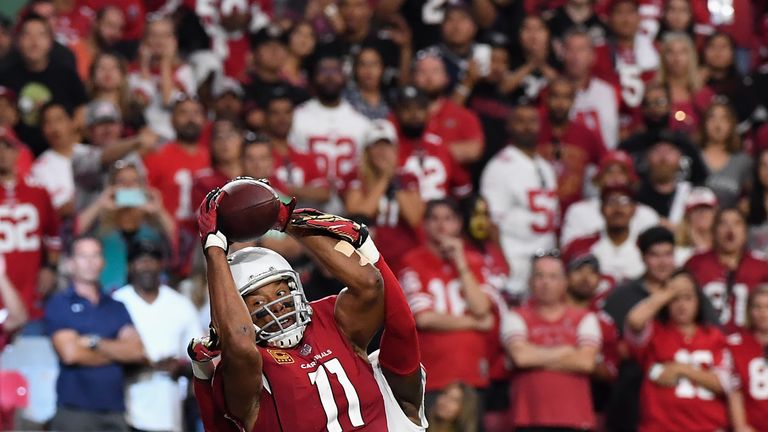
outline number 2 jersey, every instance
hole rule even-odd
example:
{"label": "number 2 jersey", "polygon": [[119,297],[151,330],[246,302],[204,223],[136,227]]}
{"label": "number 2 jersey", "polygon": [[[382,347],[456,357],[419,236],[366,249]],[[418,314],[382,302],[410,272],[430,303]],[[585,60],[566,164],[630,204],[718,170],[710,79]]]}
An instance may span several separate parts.
{"label": "number 2 jersey", "polygon": [[[407,419],[402,411],[396,412],[397,405],[382,376],[375,369],[379,367],[375,356],[371,356],[372,363],[362,357],[341,332],[334,318],[335,295],[311,303],[313,311],[312,321],[306,328],[303,338],[296,347],[285,349],[260,347],[263,363],[263,387],[260,400],[259,415],[252,432],[296,432],[398,431],[408,432],[425,430]],[[195,380],[195,389],[206,431],[244,431],[242,425],[227,412],[219,364],[212,381]],[[402,347],[409,350],[415,347]]]}
{"label": "number 2 jersey", "polygon": [[727,336],[727,344],[733,358],[733,377],[732,384],[742,392],[748,424],[758,431],[768,431],[768,365],[764,348],[750,332],[742,331]]}

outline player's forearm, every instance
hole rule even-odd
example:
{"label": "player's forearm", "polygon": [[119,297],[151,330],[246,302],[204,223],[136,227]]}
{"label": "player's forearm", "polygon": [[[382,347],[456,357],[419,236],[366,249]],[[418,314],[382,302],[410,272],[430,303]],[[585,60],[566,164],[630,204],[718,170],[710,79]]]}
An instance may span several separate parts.
{"label": "player's forearm", "polygon": [[395,196],[398,203],[399,204],[400,214],[409,226],[415,229],[419,228],[423,220],[423,216],[426,208],[425,204],[417,191],[405,191],[401,190],[396,192]]}
{"label": "player's forearm", "polygon": [[483,142],[479,139],[471,139],[467,140],[457,141],[450,144],[449,150],[454,159],[459,163],[468,163],[476,161],[482,156],[483,148]]}
{"label": "player's forearm", "polygon": [[456,316],[430,311],[422,312],[415,316],[416,325],[418,329],[426,331],[450,331],[473,330],[477,329],[478,324],[476,319],[470,316]]}

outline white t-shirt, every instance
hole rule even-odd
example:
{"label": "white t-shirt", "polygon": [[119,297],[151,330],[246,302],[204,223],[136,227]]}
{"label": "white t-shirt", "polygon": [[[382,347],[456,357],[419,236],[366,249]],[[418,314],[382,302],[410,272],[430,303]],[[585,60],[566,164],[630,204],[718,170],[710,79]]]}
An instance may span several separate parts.
{"label": "white t-shirt", "polygon": [[571,113],[572,117],[577,118],[590,129],[600,133],[607,149],[613,149],[617,147],[619,130],[618,99],[615,88],[606,82],[598,78],[592,78],[586,89],[582,89],[577,92]]}
{"label": "white t-shirt", "polygon": [[[34,182],[45,188],[50,195],[53,207],[57,209],[75,198],[75,185],[72,167],[72,158],[63,155],[51,149],[45,151],[36,159],[31,168],[31,176]],[[74,147],[73,153],[87,151],[87,147],[83,144],[77,143]]]}
{"label": "white t-shirt", "polygon": [[[562,227],[560,244],[564,246],[569,244],[574,239],[591,235],[602,230],[605,226],[605,221],[601,214],[600,207],[600,199],[596,197],[579,201],[569,206],[564,216]],[[631,235],[636,236],[652,226],[658,225],[659,221],[659,216],[651,207],[637,202],[635,214],[630,222],[630,231]]]}
{"label": "white t-shirt", "polygon": [[383,397],[388,429],[389,431],[408,432],[425,432],[428,424],[425,414],[424,397],[424,387],[426,380],[426,373],[423,367],[421,369],[422,375],[422,403],[419,411],[420,425],[414,424],[404,413],[392,391],[383,373],[378,359],[380,351],[378,349],[369,355],[369,361],[374,372],[374,376]]}
{"label": "white t-shirt", "polygon": [[[203,334],[194,306],[187,298],[166,286],[161,286],[158,296],[153,303],[148,303],[139,296],[130,284],[114,292],[113,298],[125,304],[133,323],[141,338],[148,359],[152,362],[168,358],[187,359],[186,348],[190,340]],[[126,407],[128,423],[134,428],[151,431],[182,431],[182,403],[186,394],[185,387],[164,372],[147,369],[138,373],[126,383]]]}
{"label": "white t-shirt", "polygon": [[611,242],[607,235],[603,234],[597,242],[591,247],[590,252],[599,260],[601,274],[611,276],[617,283],[627,279],[635,279],[641,276],[645,271],[645,269],[641,254],[636,244],[636,237],[630,234],[629,238],[620,245],[616,245]]}

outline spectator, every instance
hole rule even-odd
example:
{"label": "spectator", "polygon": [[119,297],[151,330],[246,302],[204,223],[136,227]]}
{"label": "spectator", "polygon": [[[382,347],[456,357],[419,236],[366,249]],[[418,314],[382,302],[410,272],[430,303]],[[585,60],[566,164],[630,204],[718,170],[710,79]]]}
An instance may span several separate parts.
{"label": "spectator", "polygon": [[[0,85],[0,136],[8,136],[15,141],[19,141],[13,130],[19,121],[19,111],[17,107],[17,100],[16,95],[13,91],[6,87]],[[19,147],[19,154],[17,158],[17,175],[20,177],[26,177],[31,169],[34,158],[34,156],[27,146],[22,143]]]}
{"label": "spectator", "polygon": [[409,86],[400,89],[397,95],[395,115],[396,127],[399,131],[398,165],[405,172],[412,174],[418,179],[419,191],[422,199],[427,200],[444,198],[448,196],[459,198],[467,195],[472,191],[472,186],[466,172],[458,167],[452,158],[447,147],[441,137],[427,131],[428,108],[429,104],[428,97],[414,87]]}
{"label": "spectator", "polygon": [[716,195],[721,206],[726,207],[732,207],[736,205],[739,199],[751,180],[750,176],[752,162],[750,156],[742,152],[741,145],[741,140],[737,131],[737,120],[731,106],[722,102],[714,102],[707,110],[704,117],[701,146],[703,159],[709,170],[709,174],[706,184]]}
{"label": "spectator", "polygon": [[448,4],[448,0],[439,0],[426,4],[421,0],[398,0],[394,1],[377,2],[376,9],[377,15],[390,18],[397,15],[398,12],[403,17],[413,36],[412,47],[417,51],[438,43],[440,38],[441,26],[445,18],[446,5]]}
{"label": "spectator", "polygon": [[284,194],[287,188],[276,176],[276,172],[278,167],[275,161],[270,142],[267,136],[259,134],[254,134],[246,137],[242,149],[243,171],[246,176],[258,179],[267,179],[271,186],[277,191]]}
{"label": "spectator", "polygon": [[12,337],[16,331],[22,328],[28,319],[28,314],[24,303],[18,291],[9,278],[7,264],[4,256],[0,256],[0,306],[0,340],[0,354],[6,345],[10,343]]}
{"label": "spectator", "polygon": [[173,103],[172,120],[176,140],[165,145],[157,151],[147,155],[144,160],[148,175],[148,185],[160,191],[164,208],[173,218],[178,228],[179,239],[173,239],[179,246],[178,266],[182,274],[186,272],[191,254],[196,247],[197,237],[194,216],[194,212],[199,203],[192,203],[193,173],[200,169],[210,166],[210,152],[201,142],[201,137],[205,119],[201,103],[195,99],[184,97]]}
{"label": "spectator", "polygon": [[129,162],[118,161],[110,171],[108,187],[103,190],[101,194],[90,206],[79,213],[77,227],[81,233],[95,232],[103,245],[103,253],[106,258],[106,264],[101,275],[101,286],[105,293],[110,293],[126,284],[128,275],[127,261],[128,247],[132,241],[145,239],[159,241],[169,246],[169,251],[175,251],[176,226],[172,217],[164,209],[161,203],[162,198],[159,191],[147,188],[145,177],[140,174],[138,168]]}
{"label": "spectator", "polygon": [[203,334],[194,306],[187,298],[161,282],[163,267],[163,252],[160,245],[150,242],[136,242],[130,246],[128,258],[130,270],[130,284],[116,291],[112,297],[124,304],[141,339],[149,365],[145,366],[126,380],[126,415],[128,424],[134,429],[145,431],[183,431],[182,399],[177,380],[180,376],[191,376],[191,366],[185,351],[190,340]]}
{"label": "spectator", "polygon": [[477,432],[478,417],[479,417],[477,408],[479,397],[475,389],[461,382],[456,382],[448,386],[438,395],[432,410],[428,414],[429,427],[428,432]]}
{"label": "spectator", "polygon": [[595,46],[604,44],[607,29],[595,12],[595,6],[594,2],[581,0],[566,0],[563,5],[554,10],[548,20],[548,25],[553,38],[559,43],[563,42],[568,38],[567,33],[577,28],[583,28],[592,41]]}
{"label": "spectator", "polygon": [[749,327],[727,337],[728,349],[733,357],[733,372],[734,390],[729,396],[729,412],[734,431],[750,431],[765,430],[768,426],[768,419],[763,415],[768,408],[765,395],[766,389],[762,382],[765,372],[766,363],[765,354],[768,343],[768,287],[762,285],[753,291],[750,295],[747,307]]}
{"label": "spectator", "polygon": [[747,220],[749,228],[748,240],[750,249],[763,253],[768,252],[768,208],[766,198],[768,195],[768,149],[762,149],[754,158],[751,186],[748,198],[748,212]]}
{"label": "spectator", "polygon": [[[609,150],[617,147],[619,135],[618,97],[614,88],[608,83],[592,74],[596,58],[593,40],[588,33],[578,30],[574,30],[565,35],[563,45],[564,72],[567,78],[572,81],[577,91],[575,100],[571,115],[583,123],[591,130],[600,134],[605,145]],[[574,2],[576,0],[569,0],[569,4]]]}
{"label": "spectator", "polygon": [[[603,230],[605,226],[605,221],[601,213],[601,204],[599,196],[584,199],[570,206],[565,214],[561,230],[560,245],[566,245],[576,238],[587,236]],[[631,158],[625,153],[620,151],[610,151],[601,159],[597,172],[593,178],[593,182],[599,192],[606,188],[625,186],[631,188],[635,187],[637,179]],[[641,203],[636,203],[635,213],[630,223],[630,230],[634,237],[646,229],[658,223],[659,217],[653,209]]]}
{"label": "spectator", "polygon": [[0,191],[0,213],[5,215],[3,222],[12,235],[6,235],[2,252],[6,263],[7,277],[19,292],[31,320],[39,320],[42,316],[42,301],[55,287],[56,270],[61,243],[59,236],[59,218],[52,206],[50,197],[45,189],[31,184],[27,179],[18,177],[16,162],[21,152],[22,145],[9,134],[0,134],[0,181],[4,186]]}
{"label": "spectator", "polygon": [[565,246],[564,257],[568,261],[584,253],[592,253],[598,260],[603,273],[617,282],[641,276],[645,269],[636,242],[636,234],[631,231],[630,224],[636,209],[636,203],[634,193],[631,189],[625,186],[602,188],[600,198],[602,215],[605,221],[605,229],[588,237],[577,238]]}
{"label": "spectator", "polygon": [[597,74],[609,82],[617,84],[620,89],[619,119],[620,123],[620,137],[624,138],[636,128],[639,120],[639,109],[645,90],[646,84],[654,77],[659,65],[659,56],[651,38],[641,31],[640,24],[641,19],[638,2],[634,0],[610,1],[607,24],[610,31],[606,43],[596,49],[597,58],[596,62]]}
{"label": "spectator", "polygon": [[750,126],[751,117],[757,105],[756,89],[752,85],[751,80],[747,80],[738,72],[735,60],[736,47],[733,40],[727,33],[718,32],[711,35],[706,39],[703,51],[703,63],[701,68],[702,80],[716,94],[727,99],[731,103],[740,124],[740,133]]}
{"label": "spectator", "polygon": [[519,28],[518,39],[521,55],[512,57],[512,73],[506,76],[504,89],[508,91],[514,91],[513,95],[519,97],[525,97],[531,100],[537,100],[541,92],[551,80],[557,77],[556,63],[552,49],[550,30],[543,18],[538,15],[528,15],[523,19]]}
{"label": "spectator", "polygon": [[461,201],[462,217],[464,224],[464,231],[466,239],[466,249],[484,256],[484,280],[499,293],[506,292],[510,270],[498,241],[498,229],[492,221],[489,205],[486,199],[479,195],[472,195]]}
{"label": "spectator", "polygon": [[300,21],[288,30],[288,56],[281,72],[284,79],[291,85],[301,88],[306,88],[308,85],[308,78],[306,74],[306,64],[309,57],[314,53],[317,42],[317,38],[314,29],[310,23],[305,21]]}
{"label": "spectator", "polygon": [[[714,430],[728,427],[728,419],[723,394],[729,390],[729,356],[726,350],[725,338],[718,328],[706,323],[703,305],[706,300],[690,273],[679,271],[670,276],[666,289],[655,292],[632,308],[627,316],[625,335],[629,344],[638,351],[636,355],[645,374],[640,391],[640,418],[638,431],[662,430],[669,431]],[[706,415],[691,415],[691,413],[706,413]]]}
{"label": "spectator", "polygon": [[86,118],[86,133],[91,145],[87,146],[76,146],[72,154],[72,168],[75,184],[75,209],[78,213],[90,205],[99,195],[107,183],[108,172],[110,167],[119,160],[133,164],[137,167],[142,175],[146,176],[146,170],[142,161],[141,156],[153,150],[157,142],[157,136],[148,128],[144,128],[135,136],[128,138],[121,138],[124,129],[120,112],[114,104],[106,100],[96,100],[87,105]]}
{"label": "spectator", "polygon": [[667,34],[662,41],[661,48],[661,66],[658,77],[660,82],[669,88],[671,108],[674,121],[671,125],[673,129],[691,133],[695,132],[701,122],[701,115],[710,102],[714,94],[709,88],[704,86],[698,71],[698,59],[693,42],[687,34],[674,32]]}
{"label": "spectator", "polygon": [[293,126],[294,106],[292,100],[285,95],[276,94],[267,103],[264,131],[272,148],[274,163],[274,175],[285,188],[284,192],[296,198],[301,203],[323,206],[331,197],[331,190],[324,171],[320,168],[318,158],[316,154],[297,151],[289,145],[288,137]]}
{"label": "spectator", "polygon": [[66,1],[32,0],[33,7],[47,3],[51,5],[52,9],[49,19],[56,40],[65,45],[70,45],[78,40],[87,36],[93,24],[93,18],[88,8],[74,1]]}
{"label": "spectator", "polygon": [[344,98],[359,112],[371,120],[386,119],[389,115],[390,109],[385,99],[383,88],[383,78],[384,68],[381,54],[374,47],[362,47],[353,60],[353,75],[354,79],[349,82],[344,92]]}
{"label": "spectator", "polygon": [[538,153],[552,164],[558,176],[557,181],[558,196],[562,213],[567,211],[568,207],[581,199],[590,166],[597,166],[606,154],[606,150],[599,133],[593,132],[581,123],[571,119],[570,114],[573,107],[576,94],[576,90],[571,82],[563,78],[557,78],[551,82],[548,88],[546,98],[546,115],[542,117],[542,130],[539,135]]}
{"label": "spectator", "polygon": [[192,69],[180,59],[178,51],[178,42],[175,32],[175,26],[173,21],[168,17],[151,20],[147,23],[145,34],[139,48],[138,64],[135,71],[128,76],[129,88],[138,95],[137,99],[144,108],[144,118],[151,129],[166,140],[172,140],[176,138],[172,116],[175,109],[167,109],[175,106],[174,101],[185,95],[190,96],[195,94],[196,85]]}
{"label": "spectator", "polygon": [[508,124],[510,143],[488,163],[481,178],[481,193],[488,201],[492,217],[500,231],[500,242],[512,273],[509,289],[512,296],[519,296],[525,293],[530,270],[530,257],[538,250],[555,247],[559,212],[556,191],[556,179],[553,167],[546,161],[535,154],[536,143],[540,132],[540,121],[537,109],[529,105],[520,105],[512,111]]}
{"label": "spectator", "polygon": [[129,431],[124,417],[125,407],[123,394],[125,382],[124,364],[143,363],[145,359],[141,340],[124,305],[102,293],[99,284],[99,275],[105,263],[100,242],[91,236],[75,239],[72,245],[71,283],[65,291],[55,295],[45,306],[45,323],[58,357],[60,369],[57,382],[57,412],[50,426],[59,431],[107,430],[114,431]]}
{"label": "spectator", "polygon": [[482,258],[471,252],[465,252],[461,234],[461,218],[458,207],[451,200],[435,200],[427,203],[424,224],[426,243],[406,254],[403,260],[407,265],[400,275],[400,280],[414,315],[419,335],[422,364],[432,372],[426,386],[425,408],[429,413],[440,393],[454,381],[461,380],[477,390],[488,386],[486,346],[487,334],[493,324],[490,299],[484,292],[481,270]]}
{"label": "spectator", "polygon": [[240,83],[236,80],[227,76],[220,76],[215,78],[212,84],[211,94],[212,98],[212,109],[214,118],[226,117],[235,118],[242,118],[244,105],[243,100],[245,93]]}
{"label": "spectator", "polygon": [[538,255],[532,259],[531,284],[531,303],[512,312],[505,327],[502,331],[503,342],[516,369],[510,389],[511,403],[510,416],[516,431],[537,430],[542,427],[561,428],[568,430],[591,429],[596,427],[595,416],[591,403],[589,376],[594,370],[601,343],[600,329],[595,315],[589,311],[571,306],[565,300],[567,281],[564,267],[560,259],[551,253]]}
{"label": "spectator", "polygon": [[684,213],[684,204],[692,187],[691,183],[687,181],[682,181],[678,179],[682,159],[681,142],[677,140],[675,135],[667,134],[660,134],[657,141],[648,149],[646,156],[648,164],[648,172],[646,177],[641,180],[637,197],[637,201],[646,205],[655,210],[661,219],[661,224],[671,227],[675,226],[682,220]]}
{"label": "spectator", "polygon": [[692,255],[710,250],[713,244],[713,232],[714,218],[718,208],[718,202],[714,193],[706,187],[694,187],[685,202],[685,215],[675,232],[675,262],[681,267]]}
{"label": "spectator", "polygon": [[412,174],[399,170],[397,157],[398,145],[396,132],[391,124],[385,120],[376,120],[366,135],[365,147],[358,170],[345,181],[344,196],[346,214],[364,217],[373,222],[369,225],[374,228],[377,247],[395,272],[399,272],[405,264],[401,259],[406,253],[420,245],[420,231],[424,210],[424,204],[419,193],[417,178]]}
{"label": "spectator", "polygon": [[669,0],[663,5],[663,9],[659,23],[659,29],[656,36],[657,41],[663,41],[668,34],[674,34],[679,33],[688,35],[691,39],[695,41],[697,46],[700,46],[701,28],[696,29],[691,3],[686,0]]}
{"label": "spectator", "polygon": [[[311,83],[316,97],[295,109],[292,127],[287,140],[296,151],[316,154],[319,159],[321,171],[326,172],[334,193],[338,190],[340,180],[353,170],[364,140],[364,135],[370,124],[369,120],[359,113],[346,101],[341,96],[346,80],[343,72],[341,58],[325,55],[317,56],[311,75]],[[328,212],[341,206],[337,198],[327,205]]]}
{"label": "spectator", "polygon": [[49,148],[40,155],[33,164],[31,173],[35,182],[46,188],[50,196],[54,208],[62,218],[68,219],[75,214],[75,190],[74,177],[72,169],[72,153],[83,151],[84,144],[77,142],[78,136],[75,120],[65,106],[56,102],[49,102],[40,109],[40,125]]}
{"label": "spectator", "polygon": [[106,6],[98,11],[97,11],[92,29],[87,37],[83,37],[71,42],[69,46],[75,56],[77,64],[77,71],[82,81],[86,81],[89,77],[89,73],[93,59],[101,52],[108,52],[114,50],[116,45],[123,37],[126,20],[123,10],[115,6]]}
{"label": "spectator", "polygon": [[759,284],[768,282],[768,266],[764,260],[755,256],[747,247],[747,227],[745,217],[739,210],[732,208],[723,208],[716,214],[713,231],[714,235],[713,248],[709,251],[694,255],[684,266],[691,273],[719,315],[720,324],[731,330],[745,326],[747,315],[746,307],[749,294]]}
{"label": "spectator", "polygon": [[[441,25],[441,41],[434,48],[444,62],[452,89],[456,84],[461,82],[467,75],[474,74],[480,77],[488,75],[490,65],[490,47],[485,44],[475,42],[478,26],[467,3],[460,2],[452,3],[448,2],[445,8],[444,19]],[[461,92],[461,84],[458,84],[457,91]],[[467,94],[470,89],[464,89]]]}
{"label": "spectator", "polygon": [[224,186],[230,180],[243,175],[242,158],[243,131],[238,119],[234,117],[221,117],[213,122],[211,146],[210,150],[211,166],[194,171],[192,183],[192,205],[197,206],[202,203],[207,193],[216,188]]}
{"label": "spectator", "polygon": [[460,164],[466,164],[478,160],[482,155],[484,144],[484,138],[479,120],[475,114],[460,106],[445,96],[449,81],[445,65],[439,56],[433,51],[427,51],[418,55],[414,65],[414,85],[429,98],[429,105],[428,109],[429,117],[425,131],[441,138],[454,160]]}
{"label": "spectator", "polygon": [[28,145],[36,156],[48,148],[40,126],[40,108],[50,101],[65,106],[69,112],[74,112],[77,126],[82,123],[82,106],[86,101],[85,88],[74,71],[55,61],[52,55],[53,34],[47,20],[35,15],[30,15],[20,24],[16,39],[19,56],[18,61],[8,64],[6,71],[0,71],[0,84],[7,86],[18,95],[22,121],[16,126],[16,131],[21,141]]}
{"label": "spectator", "polygon": [[117,107],[126,125],[131,129],[136,129],[145,125],[142,111],[138,103],[138,98],[129,91],[127,67],[124,59],[113,53],[104,52],[96,55],[91,64],[88,83],[89,96],[92,100],[101,99],[109,101]]}
{"label": "spectator", "polygon": [[[95,12],[97,23],[99,22],[98,15],[109,7],[117,7],[124,12],[124,24],[120,41],[116,46],[126,57],[133,57],[128,54],[134,54],[139,41],[144,34],[147,17],[147,11],[145,7],[145,3],[141,0],[84,0],[85,5]],[[101,31],[103,35],[107,31],[103,29]],[[105,25],[108,23],[102,21],[100,24]]]}

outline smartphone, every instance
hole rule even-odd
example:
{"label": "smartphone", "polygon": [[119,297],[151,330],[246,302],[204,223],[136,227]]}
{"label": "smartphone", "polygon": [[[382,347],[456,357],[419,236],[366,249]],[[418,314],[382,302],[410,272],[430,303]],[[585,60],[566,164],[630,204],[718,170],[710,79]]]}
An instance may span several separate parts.
{"label": "smartphone", "polygon": [[481,44],[476,44],[473,48],[472,56],[473,60],[477,63],[479,71],[481,77],[485,77],[489,75],[490,71],[491,55],[491,49],[489,45]]}
{"label": "smartphone", "polygon": [[147,203],[147,198],[143,189],[139,188],[121,188],[116,190],[115,195],[115,205],[120,208],[133,207],[141,207]]}

